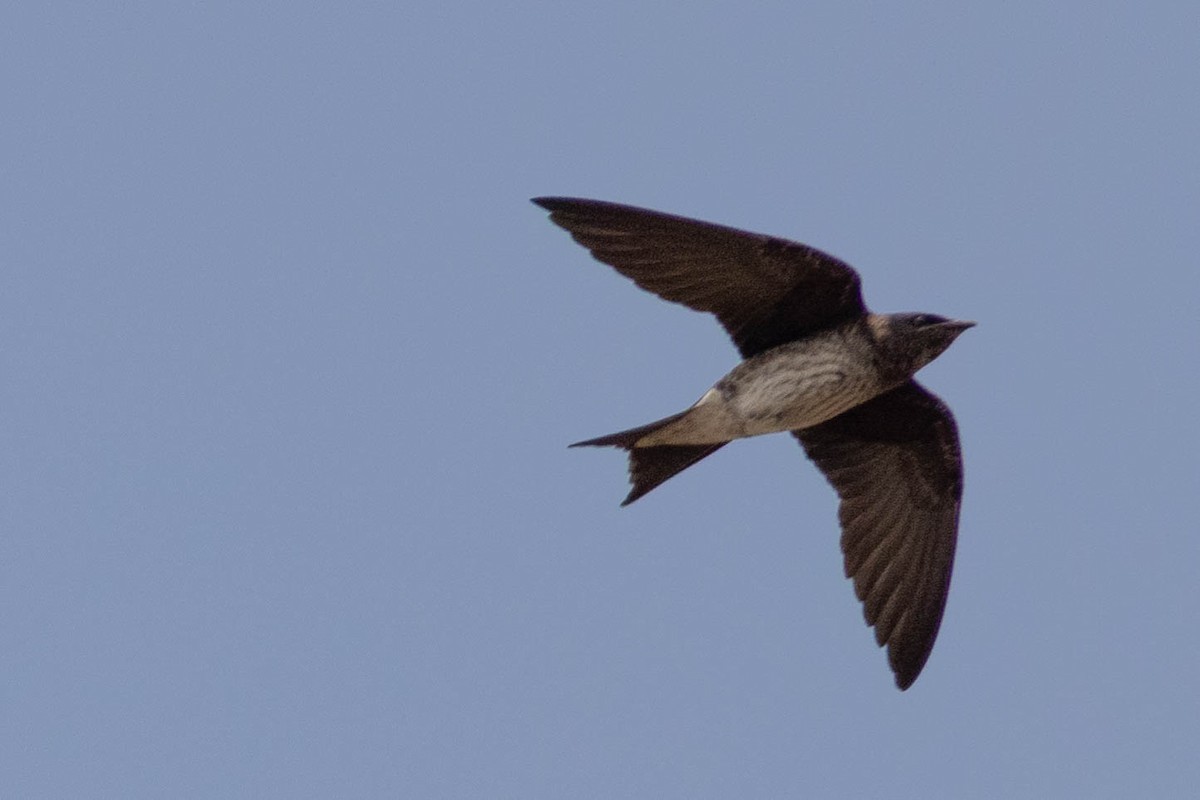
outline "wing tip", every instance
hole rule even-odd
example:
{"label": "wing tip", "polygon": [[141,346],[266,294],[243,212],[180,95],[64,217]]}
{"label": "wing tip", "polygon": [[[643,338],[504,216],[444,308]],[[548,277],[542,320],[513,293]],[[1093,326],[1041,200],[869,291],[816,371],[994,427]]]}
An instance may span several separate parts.
{"label": "wing tip", "polygon": [[559,196],[539,196],[529,199],[532,203],[552,213],[558,211],[566,210],[574,206],[578,206],[582,202],[587,202],[575,198]]}
{"label": "wing tip", "polygon": [[937,632],[936,627],[932,633],[913,640],[893,637],[887,642],[888,662],[894,674],[896,686],[902,691],[908,690],[922,673],[930,657],[936,640]]}
{"label": "wing tip", "polygon": [[900,691],[905,691],[910,688],[921,674],[930,653],[926,652],[923,656],[914,663],[905,663],[901,664],[893,663],[891,665],[894,675],[896,685]]}

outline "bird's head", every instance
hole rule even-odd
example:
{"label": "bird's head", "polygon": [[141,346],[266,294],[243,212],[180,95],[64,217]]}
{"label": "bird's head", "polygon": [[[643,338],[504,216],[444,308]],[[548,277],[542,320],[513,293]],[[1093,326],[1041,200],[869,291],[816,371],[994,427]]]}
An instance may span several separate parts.
{"label": "bird's head", "polygon": [[943,353],[963,331],[974,326],[974,322],[950,319],[938,315],[923,313],[904,313],[887,315],[886,333],[883,337],[883,343],[896,354],[899,359],[905,362],[911,375]]}

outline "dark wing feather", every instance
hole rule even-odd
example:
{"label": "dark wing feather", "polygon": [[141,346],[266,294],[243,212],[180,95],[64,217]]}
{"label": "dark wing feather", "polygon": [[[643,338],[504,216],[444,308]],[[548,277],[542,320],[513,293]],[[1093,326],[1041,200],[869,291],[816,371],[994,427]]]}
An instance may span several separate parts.
{"label": "dark wing feather", "polygon": [[962,489],[962,464],[956,424],[946,404],[912,381],[820,425],[793,432],[841,498],[839,513],[846,575],[852,578],[868,624],[874,626],[878,644],[888,646],[889,661],[900,689],[906,689],[919,675],[934,645],[943,614],[953,566]]}
{"label": "dark wing feather", "polygon": [[669,301],[716,315],[745,358],[865,313],[858,274],[841,261],[806,245],[709,223],[628,206],[592,200],[545,197],[532,201],[550,211],[551,220],[565,229],[596,258],[634,281],[637,285]]}

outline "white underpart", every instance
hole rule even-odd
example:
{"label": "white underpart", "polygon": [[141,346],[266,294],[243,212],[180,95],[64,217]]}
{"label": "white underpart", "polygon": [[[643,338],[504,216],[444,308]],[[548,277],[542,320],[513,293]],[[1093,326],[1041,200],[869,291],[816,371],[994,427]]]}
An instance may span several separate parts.
{"label": "white underpart", "polygon": [[889,387],[883,384],[871,359],[848,357],[855,347],[841,336],[831,336],[819,341],[785,345],[742,363],[701,397],[685,416],[643,437],[637,446],[706,444],[809,427],[828,420],[874,397]]}

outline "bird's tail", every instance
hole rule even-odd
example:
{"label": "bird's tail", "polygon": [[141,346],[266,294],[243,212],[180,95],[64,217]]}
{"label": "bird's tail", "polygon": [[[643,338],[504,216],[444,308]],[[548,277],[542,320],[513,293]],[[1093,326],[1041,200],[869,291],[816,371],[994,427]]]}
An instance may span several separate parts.
{"label": "bird's tail", "polygon": [[591,446],[614,446],[627,450],[629,454],[629,470],[632,489],[621,505],[628,505],[675,475],[721,448],[725,443],[694,445],[661,445],[637,447],[635,443],[645,436],[680,419],[693,409],[689,409],[672,416],[632,429],[575,443],[570,447]]}

